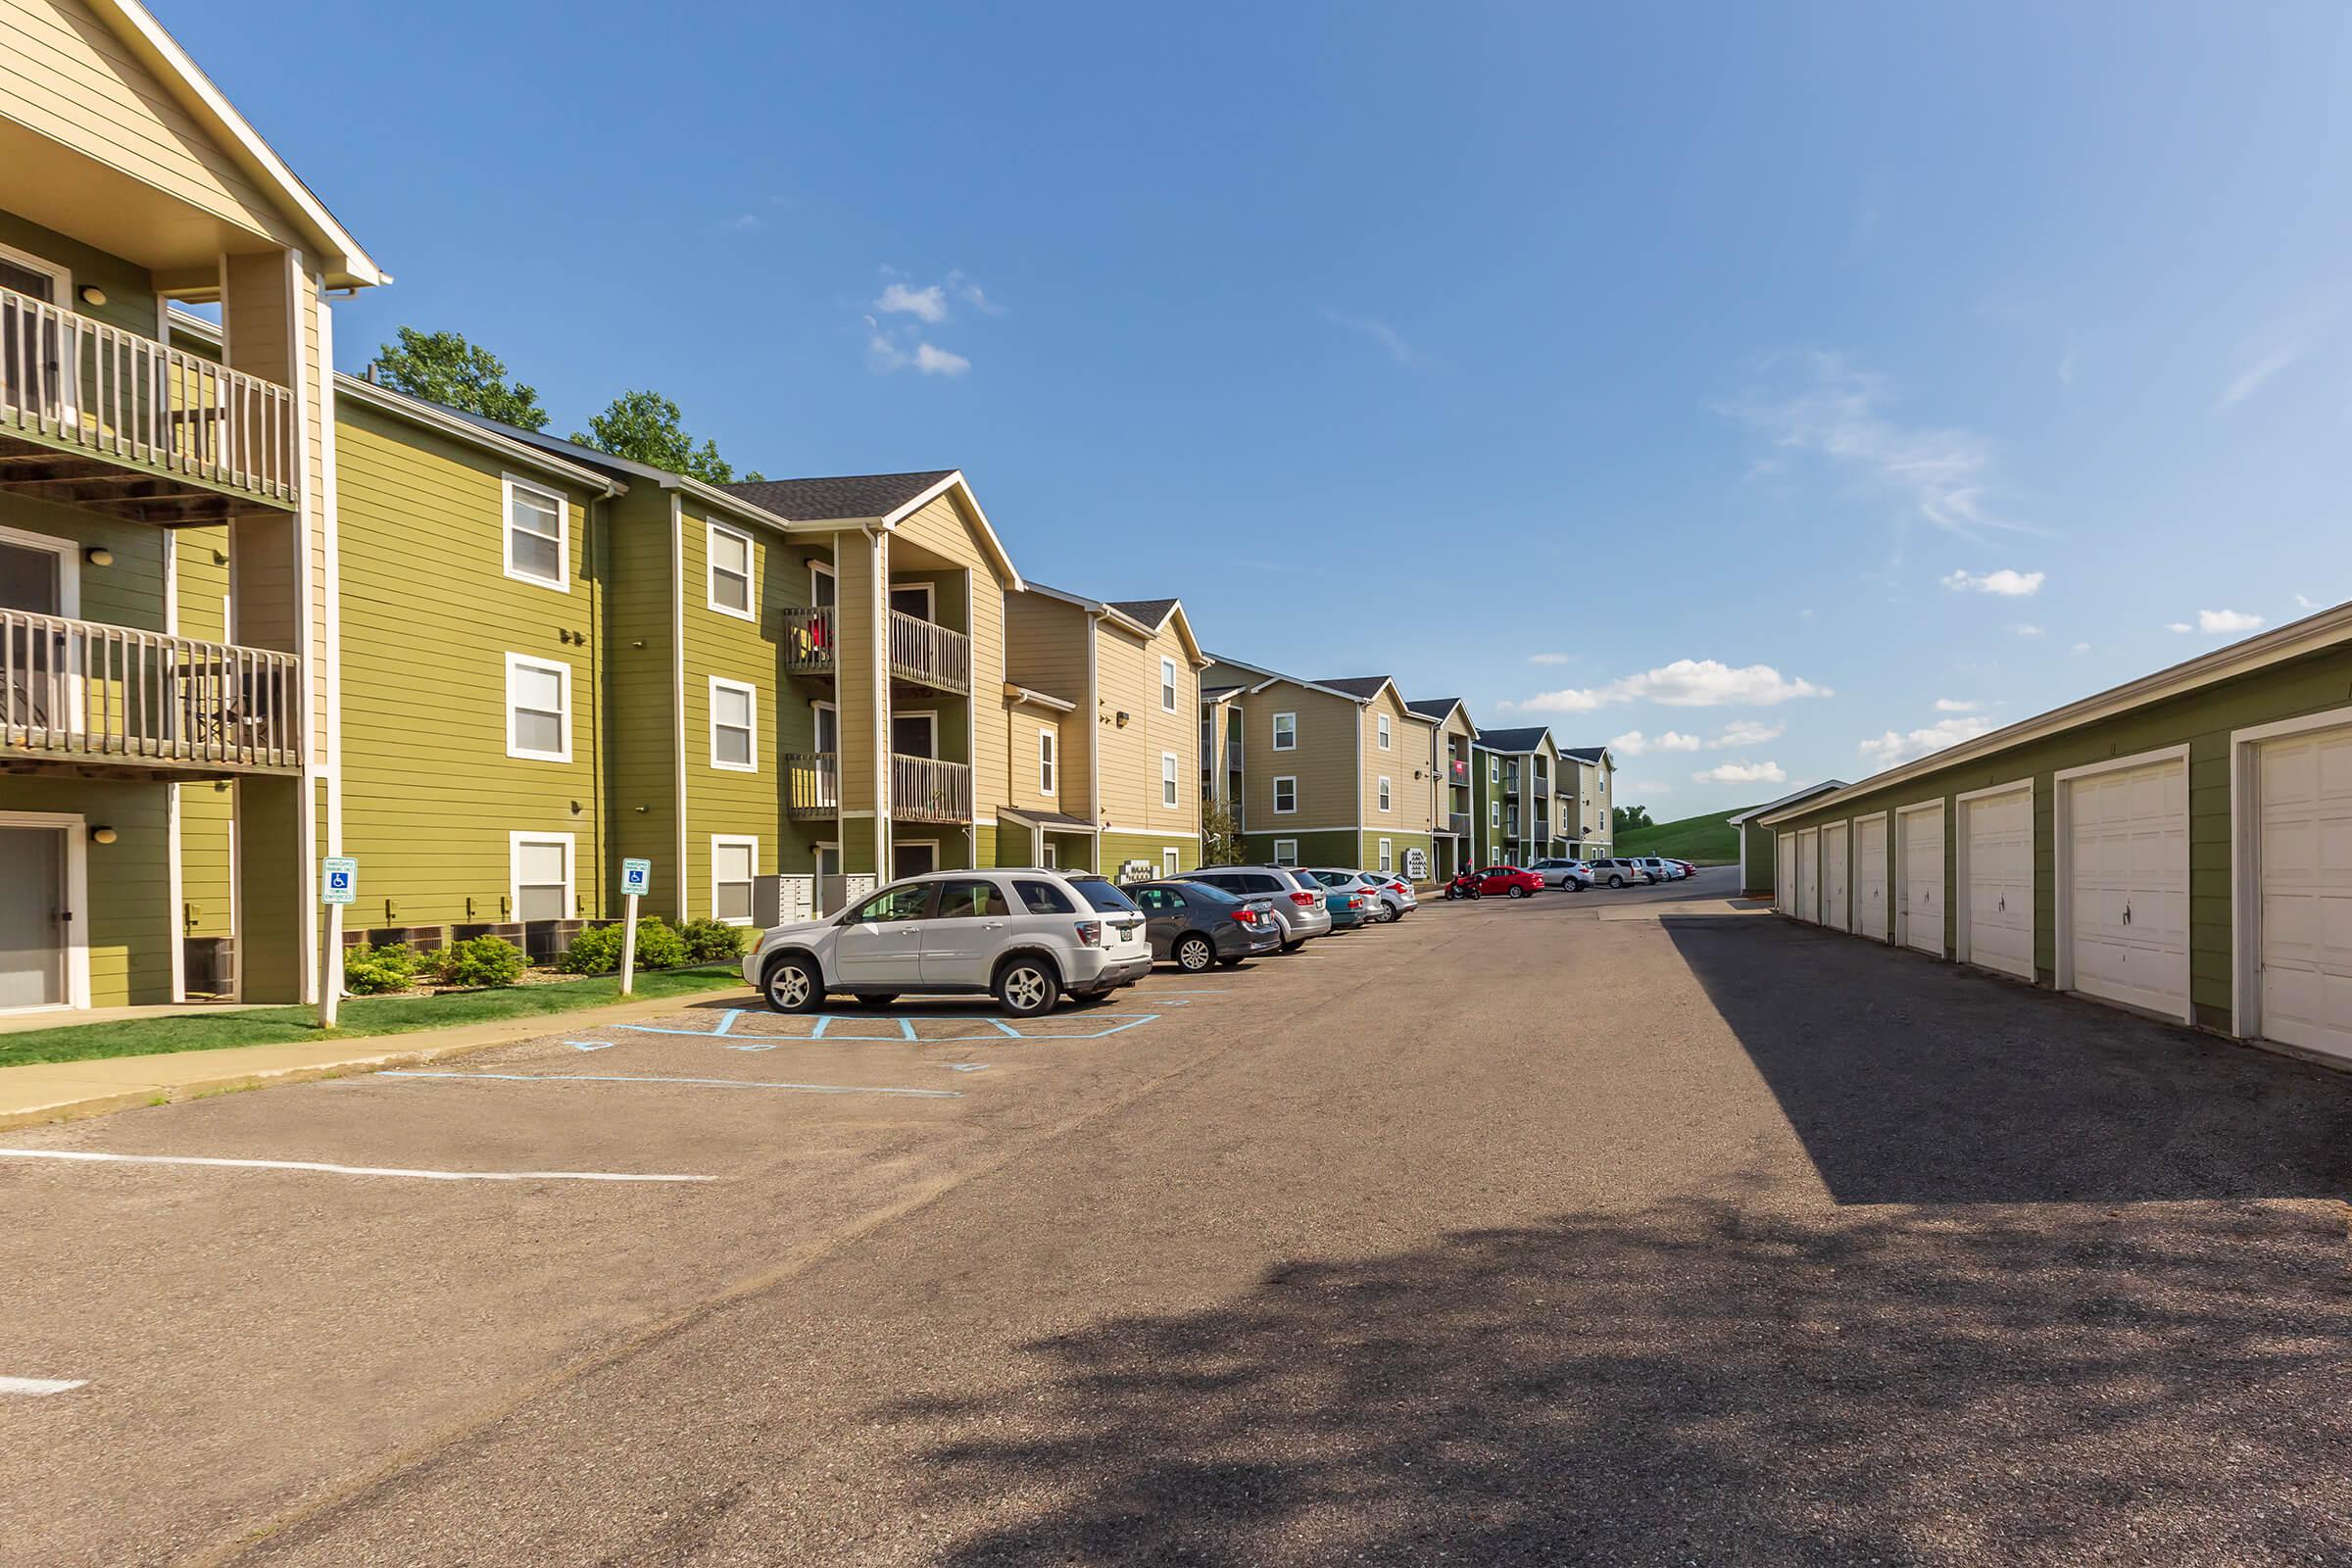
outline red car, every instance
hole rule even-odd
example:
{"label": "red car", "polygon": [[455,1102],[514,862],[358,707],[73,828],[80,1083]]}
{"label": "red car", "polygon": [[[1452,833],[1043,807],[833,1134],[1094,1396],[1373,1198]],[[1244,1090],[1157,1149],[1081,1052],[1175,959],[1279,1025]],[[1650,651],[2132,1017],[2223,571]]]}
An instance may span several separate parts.
{"label": "red car", "polygon": [[[1513,899],[1523,899],[1544,890],[1545,884],[1538,873],[1512,866],[1498,864],[1467,872],[1457,879],[1454,886],[1475,885],[1479,897],[1506,896]],[[1449,888],[1448,897],[1460,896]]]}

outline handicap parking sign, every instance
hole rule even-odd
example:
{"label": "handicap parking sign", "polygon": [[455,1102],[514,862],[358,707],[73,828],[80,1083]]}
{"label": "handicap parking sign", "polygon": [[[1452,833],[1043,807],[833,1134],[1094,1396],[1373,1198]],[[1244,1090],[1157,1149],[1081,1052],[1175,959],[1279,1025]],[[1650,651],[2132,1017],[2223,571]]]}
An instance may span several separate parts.
{"label": "handicap parking sign", "polygon": [[356,902],[357,860],[352,857],[328,857],[324,862],[324,879],[323,902],[330,905],[350,905]]}
{"label": "handicap parking sign", "polygon": [[623,885],[621,890],[624,896],[644,896],[650,892],[651,860],[643,858],[624,858],[622,865]]}

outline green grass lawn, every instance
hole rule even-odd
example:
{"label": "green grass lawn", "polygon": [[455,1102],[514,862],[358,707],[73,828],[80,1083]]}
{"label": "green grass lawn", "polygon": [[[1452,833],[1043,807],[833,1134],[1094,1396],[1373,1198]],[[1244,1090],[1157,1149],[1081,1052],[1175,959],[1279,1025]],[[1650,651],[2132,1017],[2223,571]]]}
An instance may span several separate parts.
{"label": "green grass lawn", "polygon": [[1726,819],[1748,808],[1739,807],[1721,812],[1654,824],[1646,828],[1620,833],[1615,840],[1615,854],[1621,857],[1659,856],[1691,860],[1700,864],[1736,863],[1739,858],[1738,835]]}
{"label": "green grass lawn", "polygon": [[[416,997],[345,998],[336,1030],[319,1030],[314,1006],[268,1007],[65,1026],[0,1036],[0,1066],[279,1044],[304,1043],[428,1030],[570,1011],[619,1001],[616,977],[601,977],[521,987]],[[741,972],[731,964],[637,974],[632,1000],[658,1000],[742,986]]]}

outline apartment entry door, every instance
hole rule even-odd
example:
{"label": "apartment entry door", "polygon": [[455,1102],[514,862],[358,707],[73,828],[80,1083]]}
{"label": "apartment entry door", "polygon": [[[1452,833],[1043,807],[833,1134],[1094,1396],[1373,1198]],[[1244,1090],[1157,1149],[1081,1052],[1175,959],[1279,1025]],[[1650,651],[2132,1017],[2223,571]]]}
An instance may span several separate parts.
{"label": "apartment entry door", "polygon": [[892,845],[893,878],[900,879],[924,874],[938,869],[939,848],[935,841],[902,841]]}
{"label": "apartment entry door", "polygon": [[[61,634],[24,628],[13,637],[0,664],[6,664],[6,690],[0,692],[0,717],[14,723],[46,726],[52,721],[52,710],[60,708],[53,672],[63,666]],[[0,609],[53,616],[64,614],[63,566],[60,553],[0,540]]]}
{"label": "apartment entry door", "polygon": [[61,828],[0,825],[0,861],[11,873],[0,881],[0,1012],[64,1004],[67,1001],[68,921],[67,832]]}

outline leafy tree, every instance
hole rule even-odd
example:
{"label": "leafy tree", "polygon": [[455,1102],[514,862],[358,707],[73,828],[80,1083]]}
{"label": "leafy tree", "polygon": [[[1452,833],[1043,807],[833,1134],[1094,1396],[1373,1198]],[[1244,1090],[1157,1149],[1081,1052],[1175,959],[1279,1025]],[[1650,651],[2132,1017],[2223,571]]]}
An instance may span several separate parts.
{"label": "leafy tree", "polygon": [[1633,830],[1654,826],[1644,806],[1612,808],[1612,822],[1616,835],[1622,835]]}
{"label": "leafy tree", "polygon": [[380,345],[375,363],[378,382],[396,390],[448,407],[467,411],[534,431],[544,430],[551,416],[539,406],[536,388],[509,381],[508,368],[498,357],[455,332],[422,333],[405,324],[397,329],[398,342]]}
{"label": "leafy tree", "polygon": [[[714,484],[730,483],[736,476],[731,466],[718,455],[713,442],[706,438],[698,448],[682,426],[680,412],[675,403],[651,390],[629,391],[614,399],[602,414],[591,417],[587,433],[575,432],[570,440],[607,453]],[[748,481],[759,482],[764,476],[756,470],[742,476]]]}
{"label": "leafy tree", "polygon": [[1246,858],[1239,823],[1230,804],[1212,801],[1202,808],[1202,865],[1240,865]]}

